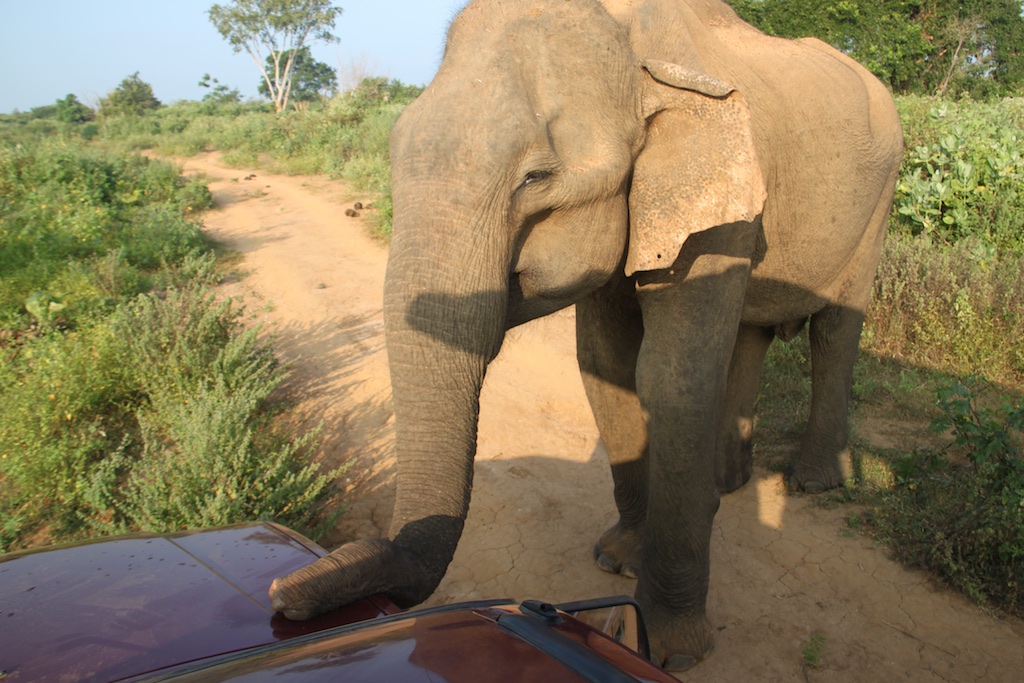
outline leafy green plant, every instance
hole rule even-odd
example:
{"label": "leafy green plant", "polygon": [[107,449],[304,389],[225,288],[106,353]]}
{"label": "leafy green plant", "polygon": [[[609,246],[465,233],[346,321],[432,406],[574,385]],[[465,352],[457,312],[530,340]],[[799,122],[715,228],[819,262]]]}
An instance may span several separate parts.
{"label": "leafy green plant", "polygon": [[270,396],[283,380],[285,370],[277,365],[269,348],[258,343],[258,330],[239,326],[242,310],[230,301],[216,301],[210,286],[214,262],[208,255],[185,266],[193,270],[182,287],[172,286],[160,294],[144,294],[118,307],[109,321],[94,325],[72,336],[52,334],[25,343],[18,361],[0,373],[0,393],[6,408],[0,420],[0,510],[11,518],[0,542],[9,547],[23,544],[30,535],[55,540],[140,529],[158,531],[272,518],[316,535],[342,508],[327,514],[325,504],[335,496],[331,483],[342,470],[326,471],[309,461],[317,439],[316,431],[298,434],[278,426]]}
{"label": "leafy green plant", "polygon": [[998,606],[1018,615],[1024,613],[1024,461],[1021,457],[1021,431],[1024,426],[1024,408],[1007,404],[998,409],[981,405],[984,384],[976,378],[966,383],[954,382],[939,391],[938,407],[941,413],[933,425],[937,431],[952,431],[955,449],[948,455],[921,451],[898,460],[893,467],[895,487],[882,493],[871,517],[881,536],[887,540],[897,556],[909,565],[930,569],[975,600]]}
{"label": "leafy green plant", "polygon": [[202,101],[206,106],[202,110],[209,113],[215,113],[218,107],[226,105],[230,106],[239,104],[241,101],[241,93],[236,89],[230,88],[225,84],[220,83],[217,78],[212,78],[209,73],[205,73],[197,84],[202,87],[210,90],[203,96]]}
{"label": "leafy green plant", "polygon": [[[137,274],[156,271],[164,263],[176,263],[193,250],[205,244],[198,225],[186,215],[209,207],[213,200],[200,179],[184,179],[173,165],[143,157],[113,154],[86,148],[81,141],[55,140],[0,147],[0,265],[0,329],[16,330],[31,323],[25,303],[38,292],[46,292],[51,300],[67,307],[60,314],[71,324],[96,310],[116,303],[100,274],[114,252],[122,277],[116,291],[122,297],[137,293],[144,282]],[[36,320],[49,319],[52,311],[29,306]]]}
{"label": "leafy green plant", "polygon": [[56,104],[55,117],[59,120],[68,123],[84,123],[93,119],[94,115],[93,111],[80,102],[75,95],[69,94],[63,99],[57,100]]}
{"label": "leafy green plant", "polygon": [[141,116],[152,110],[159,108],[162,104],[155,96],[151,85],[142,80],[137,71],[122,80],[118,86],[100,102],[100,116],[116,115]]}
{"label": "leafy green plant", "polygon": [[955,445],[964,448],[970,461],[980,473],[1002,475],[1001,467],[1021,461],[1019,441],[1014,439],[1014,435],[1019,436],[1024,427],[1024,407],[1004,405],[1001,411],[980,406],[977,393],[984,390],[984,381],[977,377],[972,377],[965,383],[955,382],[940,390],[938,399],[941,415],[934,421],[933,428],[938,432],[952,431]]}
{"label": "leafy green plant", "polygon": [[56,314],[65,308],[65,304],[58,298],[45,292],[36,292],[27,299],[25,303],[25,308],[40,325],[48,325],[52,323]]}
{"label": "leafy green plant", "polygon": [[82,497],[91,469],[108,453],[116,450],[130,428],[130,412],[136,396],[124,374],[118,339],[104,326],[92,326],[72,333],[45,332],[38,337],[23,339],[13,354],[4,348],[4,364],[0,365],[0,399],[5,407],[0,413],[0,517],[9,520],[0,539],[0,551],[22,545],[33,536],[57,539],[71,538],[82,531],[81,509]]}
{"label": "leafy green plant", "polygon": [[[989,262],[999,253],[1024,254],[1024,242],[1020,229],[1024,221],[1024,141],[1020,133],[1024,112],[1011,99],[996,103],[947,102],[933,99],[924,123],[912,123],[908,131],[910,140],[895,198],[894,229],[905,234],[927,236],[937,244],[954,244],[968,241],[978,261]],[[908,108],[921,105],[919,98],[906,98],[900,102],[907,122]],[[915,140],[920,134],[914,127],[920,127],[931,139]]]}
{"label": "leafy green plant", "polygon": [[57,140],[0,146],[0,355],[0,538],[0,551],[101,533],[141,529],[159,530],[272,517],[314,535],[333,518],[323,507],[335,494],[331,482],[340,470],[326,471],[310,461],[317,442],[317,432],[298,433],[282,427],[271,395],[285,375],[256,331],[240,325],[242,311],[234,302],[217,300],[211,288],[219,277],[215,260],[189,214],[210,205],[210,195],[199,179],[183,180],[173,166],[138,157],[82,148],[80,141]]}
{"label": "leafy green plant", "polygon": [[815,634],[801,644],[801,650],[803,658],[805,664],[811,667],[816,667],[820,666],[827,642],[826,636],[819,634]]}
{"label": "leafy green plant", "polygon": [[274,428],[268,408],[269,397],[285,376],[268,349],[259,345],[257,329],[238,329],[235,322],[241,311],[229,301],[217,302],[207,287],[193,285],[181,290],[171,289],[163,297],[142,296],[121,310],[113,325],[115,335],[126,338],[126,364],[143,399],[136,412],[141,448],[121,451],[104,463],[90,480],[89,499],[97,508],[93,516],[105,530],[121,531],[139,528],[158,531],[227,524],[264,517],[310,529],[331,492],[330,484],[340,471],[324,472],[307,458],[317,436],[315,431],[299,436]]}

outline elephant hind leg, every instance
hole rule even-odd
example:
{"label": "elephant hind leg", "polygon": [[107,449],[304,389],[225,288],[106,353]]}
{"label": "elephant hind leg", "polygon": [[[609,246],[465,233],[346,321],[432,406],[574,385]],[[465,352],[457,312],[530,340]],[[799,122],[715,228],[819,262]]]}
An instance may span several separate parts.
{"label": "elephant hind leg", "polygon": [[850,471],[848,414],[853,373],[864,316],[861,311],[847,306],[832,305],[811,316],[810,335],[812,378],[812,391],[810,417],[800,451],[788,474],[789,483],[808,493],[817,493],[843,485]]}
{"label": "elephant hind leg", "polygon": [[718,490],[722,493],[732,492],[744,485],[751,478],[753,445],[752,438],[754,410],[764,365],[765,355],[775,336],[773,329],[743,324],[739,329],[729,369],[725,403],[717,439],[715,473]]}

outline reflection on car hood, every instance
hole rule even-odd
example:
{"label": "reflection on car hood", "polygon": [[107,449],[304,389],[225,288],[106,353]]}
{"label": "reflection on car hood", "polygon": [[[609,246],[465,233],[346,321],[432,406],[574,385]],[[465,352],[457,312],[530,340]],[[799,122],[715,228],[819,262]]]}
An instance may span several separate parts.
{"label": "reflection on car hood", "polygon": [[553,619],[504,601],[492,601],[484,603],[466,603],[403,613],[364,624],[338,628],[213,661],[201,663],[191,669],[152,679],[194,683],[210,681],[261,681],[317,683],[332,681],[382,681],[412,683],[456,683],[557,681],[561,683],[609,682],[671,683],[675,679],[610,638],[561,612]]}
{"label": "reflection on car hood", "polygon": [[0,556],[0,672],[4,681],[78,680],[117,680],[229,652],[266,644],[393,611],[385,601],[361,603],[309,622],[291,622],[273,612],[266,593],[273,579],[305,566],[324,554],[323,549],[280,526],[264,523],[214,530],[165,535],[137,535]]}

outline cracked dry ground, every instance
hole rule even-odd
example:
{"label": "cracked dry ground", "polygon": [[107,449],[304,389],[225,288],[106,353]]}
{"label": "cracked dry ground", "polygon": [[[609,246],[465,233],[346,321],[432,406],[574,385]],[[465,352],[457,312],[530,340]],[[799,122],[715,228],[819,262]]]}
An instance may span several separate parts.
{"label": "cracked dry ground", "polygon": [[[709,615],[718,632],[716,649],[709,659],[686,675],[686,680],[957,681],[1024,681],[1024,624],[989,615],[918,572],[904,570],[867,537],[851,535],[843,522],[848,511],[818,508],[810,498],[784,495],[779,475],[760,470],[743,490],[724,498],[714,526]],[[309,423],[324,422],[326,463],[354,462],[343,483],[350,509],[324,543],[329,548],[355,537],[379,536],[387,529],[394,492],[388,374],[382,336],[381,296],[386,250],[368,237],[364,219],[345,218],[344,209],[357,199],[339,182],[225,168],[213,154],[185,161],[186,171],[206,173],[219,208],[204,217],[208,233],[242,255],[241,276],[224,286],[228,293],[244,297],[251,317],[264,321],[276,337],[280,355],[294,365],[289,388]],[[591,558],[591,543],[615,520],[610,475],[575,365],[572,311],[566,311],[513,331],[488,375],[484,393],[473,497],[467,527],[451,567],[429,604],[493,597],[562,601],[633,592],[633,581],[599,571]],[[802,652],[812,638],[823,644],[815,667]]]}

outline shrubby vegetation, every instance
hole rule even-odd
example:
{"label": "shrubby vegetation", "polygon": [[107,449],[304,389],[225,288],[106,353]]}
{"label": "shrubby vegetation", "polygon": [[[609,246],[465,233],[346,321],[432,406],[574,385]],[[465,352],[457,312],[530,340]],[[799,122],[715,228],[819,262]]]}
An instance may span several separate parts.
{"label": "shrubby vegetation", "polygon": [[875,285],[875,292],[868,318],[867,341],[876,352],[914,364],[961,375],[982,374],[1020,388],[1024,378],[1024,276],[1024,171],[1021,132],[1024,121],[1024,100],[1006,99],[989,103],[910,97],[898,99],[908,143],[902,173],[898,184],[890,233]]}
{"label": "shrubby vegetation", "polygon": [[99,113],[103,116],[140,116],[161,106],[160,102],[155,96],[151,85],[141,79],[138,71],[127,77],[109,94],[101,100]]}
{"label": "shrubby vegetation", "polygon": [[64,99],[60,99],[56,102],[55,109],[55,117],[60,121],[71,124],[80,123],[84,123],[93,119],[95,115],[93,111],[78,100],[76,96],[72,94],[68,94]]}
{"label": "shrubby vegetation", "polygon": [[1019,0],[962,0],[958,2],[943,2],[938,0],[728,0],[739,15],[768,34],[787,38],[816,37],[847,53],[874,73],[896,93],[959,96],[964,93],[975,97],[1016,94],[1024,81],[1024,21]]}
{"label": "shrubby vegetation", "polygon": [[126,298],[159,285],[161,262],[175,263],[204,243],[197,224],[187,216],[212,205],[209,193],[202,181],[183,179],[174,167],[136,155],[111,155],[63,141],[0,146],[0,265],[0,328],[8,333],[27,328],[30,322],[49,323],[25,308],[26,296],[47,296],[62,307],[61,318],[64,325],[75,325],[81,318],[103,313]]}
{"label": "shrubby vegetation", "polygon": [[0,139],[12,143],[43,138],[86,139],[107,148],[127,151],[153,150],[164,155],[187,156],[206,151],[219,151],[228,165],[244,166],[259,165],[270,171],[291,174],[319,174],[348,180],[358,189],[380,194],[381,200],[377,203],[381,234],[386,235],[390,228],[390,176],[387,147],[390,131],[399,114],[423,89],[382,77],[364,79],[356,88],[325,100],[311,102],[307,109],[269,117],[274,108],[268,103],[238,101],[227,88],[204,76],[212,92],[201,102],[180,102],[153,110],[141,116],[111,116],[83,125],[67,125],[53,117],[53,107],[41,108],[25,114],[0,115]]}
{"label": "shrubby vegetation", "polygon": [[323,473],[306,458],[315,434],[292,434],[275,424],[269,394],[281,383],[283,371],[257,339],[257,329],[241,325],[243,312],[235,303],[215,300],[211,289],[217,278],[212,252],[189,214],[210,206],[210,195],[200,181],[182,179],[172,165],[135,155],[104,153],[67,137],[50,142],[23,142],[0,146],[0,402],[0,551],[98,533],[137,529],[166,530],[271,517],[315,533],[321,505],[331,494],[333,473]]}
{"label": "shrubby vegetation", "polygon": [[892,483],[871,518],[898,558],[912,565],[932,570],[977,601],[995,605],[1024,616],[1024,460],[1021,456],[1021,433],[1024,428],[1024,407],[1005,403],[999,408],[983,407],[979,396],[987,387],[976,378],[969,378],[966,383],[954,382],[940,390],[938,404],[941,412],[934,422],[935,430],[954,434],[954,458],[945,453],[922,451],[897,457],[892,464]]}
{"label": "shrubby vegetation", "polygon": [[927,236],[933,241],[946,246],[968,241],[980,260],[990,261],[996,254],[1010,256],[1024,255],[1024,240],[1021,233],[1024,217],[1024,99],[1004,99],[991,102],[949,101],[918,97],[905,97],[898,100],[908,142],[902,177],[897,189],[895,227],[900,233]]}
{"label": "shrubby vegetation", "polygon": [[209,73],[205,73],[197,84],[209,90],[202,98],[202,102],[208,105],[208,110],[215,111],[219,107],[225,105],[236,105],[240,104],[242,100],[240,92],[235,88],[231,88],[225,84],[220,83],[217,78],[212,78]]}
{"label": "shrubby vegetation", "polygon": [[1024,312],[1020,307],[1024,297],[1024,273],[1019,256],[981,261],[971,241],[938,249],[926,236],[912,238],[894,232],[887,240],[875,282],[874,296],[869,308],[863,344],[873,352],[916,366],[961,376],[978,373],[1019,389],[1024,378]]}

